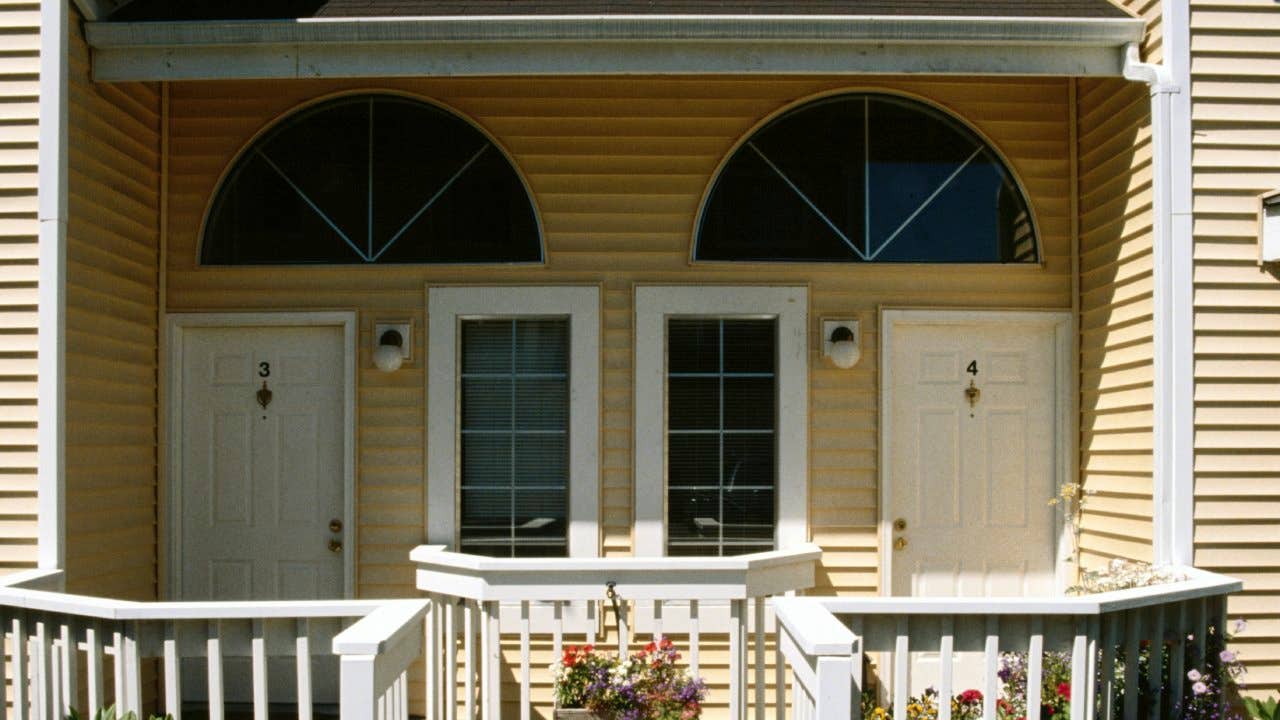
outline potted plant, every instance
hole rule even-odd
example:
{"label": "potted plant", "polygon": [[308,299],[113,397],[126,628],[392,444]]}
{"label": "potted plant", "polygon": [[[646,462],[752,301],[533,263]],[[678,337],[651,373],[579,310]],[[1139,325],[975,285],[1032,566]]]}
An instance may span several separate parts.
{"label": "potted plant", "polygon": [[695,720],[701,716],[701,704],[705,696],[705,683],[677,665],[680,656],[670,639],[662,638],[646,645],[639,653],[628,656],[598,652],[592,645],[568,647],[553,668],[557,720]]}

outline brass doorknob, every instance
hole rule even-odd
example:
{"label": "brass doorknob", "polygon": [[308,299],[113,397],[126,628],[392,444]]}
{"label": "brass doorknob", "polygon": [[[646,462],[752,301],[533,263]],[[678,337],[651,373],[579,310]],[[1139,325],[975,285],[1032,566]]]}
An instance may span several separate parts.
{"label": "brass doorknob", "polygon": [[336,553],[340,553],[343,548],[342,542],[337,539],[331,538],[328,543],[328,548],[331,552]]}
{"label": "brass doorknob", "polygon": [[336,533],[341,532],[343,528],[343,524],[341,520],[337,518],[334,518],[329,521],[328,527],[331,532]]}
{"label": "brass doorknob", "polygon": [[895,530],[900,532],[906,530],[907,526],[907,521],[903,518],[898,518],[894,521],[893,526]]}
{"label": "brass doorknob", "polygon": [[893,546],[895,550],[903,550],[907,546],[908,542],[905,537],[897,537],[894,542]]}

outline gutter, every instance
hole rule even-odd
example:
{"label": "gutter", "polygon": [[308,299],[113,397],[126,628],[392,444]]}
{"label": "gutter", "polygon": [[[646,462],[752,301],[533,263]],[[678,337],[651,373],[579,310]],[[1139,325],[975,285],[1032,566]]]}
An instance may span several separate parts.
{"label": "gutter", "polygon": [[819,73],[924,73],[935,74],[1120,75],[1119,49],[1142,38],[1144,23],[1134,18],[917,17],[832,15],[810,16],[778,15],[671,15],[447,16],[437,17],[123,23],[87,22],[85,35],[94,52],[94,79],[107,81],[277,78],[513,75]]}
{"label": "gutter", "polygon": [[1194,565],[1194,359],[1193,242],[1191,175],[1191,112],[1189,60],[1189,14],[1183,0],[1167,0],[1162,3],[1165,63],[1157,65],[1140,61],[1139,47],[1135,42],[1125,49],[1124,78],[1148,84],[1151,99],[1153,216],[1153,557],[1158,564]]}
{"label": "gutter", "polygon": [[69,9],[66,0],[53,0],[40,3],[40,54],[38,148],[38,317],[37,438],[38,535],[37,564],[41,570],[58,570],[65,566],[65,363],[66,249],[68,205],[67,160]]}

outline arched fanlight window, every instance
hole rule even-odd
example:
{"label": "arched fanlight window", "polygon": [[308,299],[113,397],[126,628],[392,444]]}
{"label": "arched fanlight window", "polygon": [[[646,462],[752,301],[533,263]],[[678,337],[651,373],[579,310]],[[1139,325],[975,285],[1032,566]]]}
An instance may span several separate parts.
{"label": "arched fanlight window", "polygon": [[694,260],[712,261],[991,263],[1036,263],[1040,257],[1030,207],[1008,168],[982,138],[958,121],[923,103],[884,94],[858,93],[819,99],[786,112],[752,135],[727,161],[706,197],[696,232]]}
{"label": "arched fanlight window", "polygon": [[502,151],[471,123],[433,105],[393,95],[348,96],[314,106],[286,118],[247,148],[221,184],[205,225],[201,256],[204,265],[243,265],[538,262],[542,260],[540,231],[528,190]]}

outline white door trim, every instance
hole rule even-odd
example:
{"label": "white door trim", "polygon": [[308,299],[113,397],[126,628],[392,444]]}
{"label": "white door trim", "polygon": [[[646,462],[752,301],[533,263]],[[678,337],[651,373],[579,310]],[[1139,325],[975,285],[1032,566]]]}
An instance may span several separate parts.
{"label": "white door trim", "polygon": [[[188,328],[231,327],[341,327],[344,335],[344,458],[344,536],[347,548],[343,555],[343,598],[354,598],[355,590],[356,521],[355,510],[355,407],[357,342],[358,334],[356,312],[235,312],[231,313],[175,313],[166,315],[166,327],[169,344],[168,362],[169,394],[164,411],[170,445],[182,441],[182,400],[183,332]],[[182,477],[182,453],[171,450],[168,454],[167,475],[162,481],[168,497],[164,505],[167,517],[161,537],[167,544],[168,579],[162,590],[168,599],[180,598],[182,545],[182,486],[173,480]]]}
{"label": "white door trim", "polygon": [[[1073,319],[1069,311],[941,309],[898,309],[880,308],[880,380],[878,389],[880,414],[878,452],[879,516],[878,521],[880,594],[888,597],[892,592],[892,520],[890,514],[893,487],[887,458],[891,457],[892,406],[888,390],[892,386],[893,368],[890,362],[895,327],[912,324],[971,324],[975,322],[1002,323],[1019,323],[1038,322],[1055,329],[1056,376],[1056,412],[1052,436],[1054,445],[1056,476],[1051,487],[1056,488],[1071,477],[1071,459],[1075,451],[1076,439],[1071,432],[1071,401],[1075,386],[1071,362]],[[1066,579],[1066,569],[1061,561],[1064,536],[1056,531],[1053,551],[1058,587],[1062,588]],[[1061,528],[1061,511],[1055,513],[1055,520]]]}

